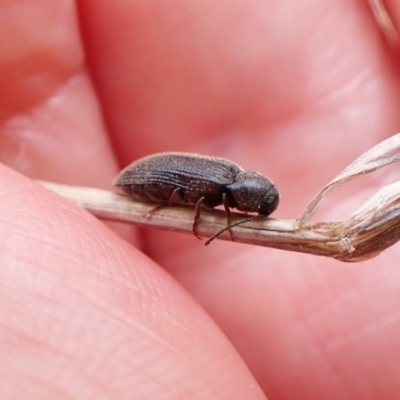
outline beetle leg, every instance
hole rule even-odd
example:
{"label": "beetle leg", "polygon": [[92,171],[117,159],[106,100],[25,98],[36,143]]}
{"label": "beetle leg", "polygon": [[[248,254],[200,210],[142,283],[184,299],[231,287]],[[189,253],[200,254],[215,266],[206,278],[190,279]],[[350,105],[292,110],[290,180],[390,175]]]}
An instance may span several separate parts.
{"label": "beetle leg", "polygon": [[182,200],[181,192],[181,188],[175,188],[172,193],[168,201],[168,205],[174,205],[172,204],[182,203],[181,198]]}
{"label": "beetle leg", "polygon": [[149,211],[142,216],[145,218],[149,218],[153,215],[152,214],[158,211],[162,208],[166,207],[169,204],[163,204],[159,205]]}
{"label": "beetle leg", "polygon": [[152,214],[156,212],[162,208],[178,203],[179,203],[180,197],[180,188],[175,188],[177,189],[174,189],[169,199],[167,204],[161,204],[157,206],[151,210],[147,212],[144,216],[144,218],[149,218]]}
{"label": "beetle leg", "polygon": [[227,224],[230,236],[232,241],[234,241],[233,234],[230,228],[231,222],[230,218],[231,214],[228,202],[228,199],[225,193],[223,193],[222,196],[223,205],[226,213],[227,219]]}
{"label": "beetle leg", "polygon": [[197,224],[200,217],[201,210],[205,197],[201,197],[197,202],[195,208],[195,214],[193,226],[192,231],[193,229],[193,234],[199,239],[201,239],[199,235],[197,233]]}

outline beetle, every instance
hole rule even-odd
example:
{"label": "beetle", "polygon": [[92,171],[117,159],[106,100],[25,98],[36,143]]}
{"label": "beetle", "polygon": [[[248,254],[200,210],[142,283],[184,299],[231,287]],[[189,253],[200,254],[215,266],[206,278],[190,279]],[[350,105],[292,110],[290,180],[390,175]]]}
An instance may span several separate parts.
{"label": "beetle", "polygon": [[[202,207],[213,208],[223,204],[227,217],[227,227],[221,230],[207,241],[206,246],[224,231],[229,230],[233,241],[230,228],[250,220],[265,218],[277,208],[280,198],[279,193],[273,182],[258,172],[247,172],[233,162],[223,158],[207,156],[192,153],[176,152],[165,152],[146,156],[135,161],[120,172],[113,183],[131,197],[138,200],[160,203],[151,213],[163,206],[177,204],[195,205],[195,213],[193,227],[193,234],[199,238],[196,228],[201,212]],[[257,212],[258,214],[230,225],[230,208],[234,208],[244,212]]]}

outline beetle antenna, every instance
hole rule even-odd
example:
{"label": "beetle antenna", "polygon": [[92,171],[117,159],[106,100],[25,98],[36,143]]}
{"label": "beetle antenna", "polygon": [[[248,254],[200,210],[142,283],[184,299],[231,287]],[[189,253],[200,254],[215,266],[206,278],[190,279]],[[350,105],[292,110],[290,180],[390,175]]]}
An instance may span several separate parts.
{"label": "beetle antenna", "polygon": [[266,216],[264,215],[255,215],[257,216],[253,216],[229,225],[221,230],[215,234],[205,242],[205,246],[209,245],[211,242],[219,236],[226,231],[231,229],[231,228],[242,224],[256,219],[266,218]]}

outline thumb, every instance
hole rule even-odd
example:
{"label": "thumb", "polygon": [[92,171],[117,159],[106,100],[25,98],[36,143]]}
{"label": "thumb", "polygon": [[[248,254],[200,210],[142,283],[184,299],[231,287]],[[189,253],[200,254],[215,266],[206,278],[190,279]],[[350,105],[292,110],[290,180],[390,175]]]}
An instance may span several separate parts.
{"label": "thumb", "polygon": [[0,166],[0,220],[0,296],[2,305],[0,313],[0,398],[50,398],[58,395],[97,398],[141,399],[146,398],[263,399],[263,395],[236,352],[209,317],[169,275],[145,256],[122,240],[98,220],[71,204],[5,167]]}

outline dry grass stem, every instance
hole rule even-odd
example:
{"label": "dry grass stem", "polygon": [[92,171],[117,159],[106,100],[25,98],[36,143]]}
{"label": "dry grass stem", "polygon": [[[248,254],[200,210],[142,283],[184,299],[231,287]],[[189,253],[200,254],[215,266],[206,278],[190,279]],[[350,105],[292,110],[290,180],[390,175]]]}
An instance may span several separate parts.
{"label": "dry grass stem", "polygon": [[389,44],[393,48],[399,48],[400,44],[400,40],[398,31],[397,31],[389,12],[383,0],[367,0],[373,13],[376,22],[379,28],[383,34]]}
{"label": "dry grass stem", "polygon": [[[400,236],[400,182],[396,182],[381,189],[345,220],[338,222],[322,222],[310,224],[312,218],[321,202],[329,192],[358,176],[370,173],[400,160],[400,132],[382,142],[355,160],[317,194],[296,220],[265,219],[249,222],[232,229],[235,242],[245,243],[298,252],[325,256],[348,262],[355,262],[372,258],[399,240]],[[99,218],[132,223],[192,234],[194,208],[181,206],[165,207],[147,217],[144,216],[154,208],[154,204],[135,201],[125,195],[103,190],[85,187],[77,187],[41,181],[45,187],[70,200]],[[198,224],[197,233],[204,237],[210,237],[226,226],[226,214],[220,210],[203,210]],[[243,218],[243,214],[233,213],[231,220],[235,222]],[[219,237],[225,240],[231,240],[228,230]]]}

